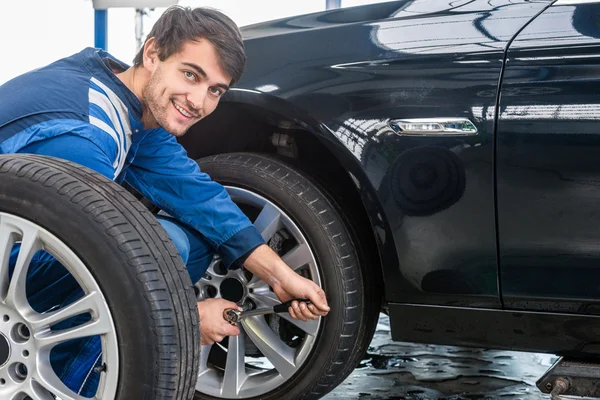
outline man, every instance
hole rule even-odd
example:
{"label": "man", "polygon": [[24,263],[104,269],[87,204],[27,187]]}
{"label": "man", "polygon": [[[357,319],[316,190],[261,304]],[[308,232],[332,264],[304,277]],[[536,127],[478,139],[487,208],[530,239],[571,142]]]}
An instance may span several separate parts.
{"label": "man", "polygon": [[[267,282],[282,302],[293,298],[308,298],[313,304],[295,303],[289,310],[291,317],[305,321],[326,315],[329,309],[324,292],[315,284],[292,271],[264,242],[260,234],[231,200],[222,186],[210,180],[186,154],[176,140],[194,124],[214,111],[221,97],[241,76],[245,63],[245,55],[240,33],[232,20],[217,11],[199,8],[193,9],[174,6],[168,9],[157,21],[131,68],[99,49],[89,49],[13,79],[0,87],[0,153],[30,153],[58,157],[84,165],[120,183],[127,182],[171,216],[158,218],[179,250],[194,283],[202,277],[216,250],[228,268],[243,266]],[[100,342],[96,338],[68,351],[77,356],[54,355],[52,362],[60,377],[71,389],[84,395],[93,395],[97,385],[91,372],[100,350]],[[51,307],[73,297],[79,290],[75,282],[67,283],[51,256],[41,253],[32,263],[33,275],[46,280],[36,284],[44,293],[37,296],[45,307]],[[201,327],[202,344],[211,344],[227,336],[239,334],[239,329],[222,320],[223,309],[238,306],[223,299],[208,299],[198,304]]]}

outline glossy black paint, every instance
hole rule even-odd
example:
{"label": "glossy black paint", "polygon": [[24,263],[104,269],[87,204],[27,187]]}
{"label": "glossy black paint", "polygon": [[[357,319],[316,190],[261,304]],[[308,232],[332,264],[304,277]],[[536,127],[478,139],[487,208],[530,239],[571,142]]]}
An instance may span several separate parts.
{"label": "glossy black paint", "polygon": [[497,168],[498,186],[498,205],[502,294],[506,308],[590,314],[600,314],[600,242],[598,233],[600,226],[600,96],[600,3],[565,6],[553,6],[537,18],[522,31],[510,47],[502,87],[498,128]]}
{"label": "glossy black paint", "polygon": [[[238,90],[232,91],[227,101],[263,105],[292,119],[318,136],[332,151],[353,177],[368,208],[383,260],[386,297],[388,301],[500,308],[494,201],[494,116],[499,78],[508,41],[539,12],[549,5],[549,1],[430,1],[400,1],[286,19],[243,29],[249,63]],[[390,118],[467,117],[477,126],[480,134],[470,137],[411,137],[397,135],[389,125]]]}

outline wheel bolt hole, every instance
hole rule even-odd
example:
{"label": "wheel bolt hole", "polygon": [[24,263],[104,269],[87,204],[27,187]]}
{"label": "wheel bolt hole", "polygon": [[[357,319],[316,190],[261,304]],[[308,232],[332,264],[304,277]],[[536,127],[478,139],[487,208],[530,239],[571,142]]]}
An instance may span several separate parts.
{"label": "wheel bolt hole", "polygon": [[27,357],[29,356],[29,352],[30,351],[24,350],[22,354],[23,354],[23,357]]}
{"label": "wheel bolt hole", "polygon": [[244,277],[248,282],[251,281],[254,275],[249,271],[247,269],[243,269],[243,273]]}
{"label": "wheel bolt hole", "polygon": [[0,385],[4,385],[6,384],[6,380],[2,378],[0,378]]}
{"label": "wheel bolt hole", "polygon": [[9,369],[9,373],[14,381],[19,383],[24,382],[27,377],[28,373],[27,367],[22,363],[16,363],[11,365]]}
{"label": "wheel bolt hole", "polygon": [[25,365],[21,363],[20,362],[17,366],[16,371],[19,377],[20,377],[24,380],[27,376],[27,369]]}
{"label": "wheel bolt hole", "polygon": [[18,343],[24,343],[28,341],[30,339],[31,335],[29,328],[25,325],[21,323],[19,323],[14,326],[11,332],[11,336],[14,341]]}
{"label": "wheel bolt hole", "polygon": [[221,261],[214,266],[214,272],[219,275],[223,276],[227,275],[228,271]]}
{"label": "wheel bolt hole", "polygon": [[216,288],[213,286],[207,285],[209,286],[205,286],[203,289],[204,298],[215,298],[218,292]]}
{"label": "wheel bolt hole", "polygon": [[5,315],[4,314],[3,319],[4,322],[8,322],[10,319],[11,318],[7,315]]}
{"label": "wheel bolt hole", "polygon": [[20,324],[22,325],[19,325],[18,331],[21,337],[22,337],[25,339],[29,339],[30,337],[30,332],[28,328],[24,325]]}

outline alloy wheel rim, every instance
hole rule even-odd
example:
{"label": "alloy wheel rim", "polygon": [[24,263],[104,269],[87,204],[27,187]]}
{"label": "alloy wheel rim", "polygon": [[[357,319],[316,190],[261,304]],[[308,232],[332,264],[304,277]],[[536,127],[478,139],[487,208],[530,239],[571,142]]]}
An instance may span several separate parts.
{"label": "alloy wheel rim", "polygon": [[[228,338],[226,343],[202,346],[200,366],[196,390],[209,396],[228,398],[245,398],[263,395],[275,389],[290,379],[302,368],[314,348],[321,323],[321,319],[306,322],[294,320],[286,313],[278,317],[255,316],[242,320],[240,326],[240,336]],[[321,278],[315,257],[303,233],[290,216],[269,200],[248,190],[226,186],[231,198],[241,207],[251,207],[258,214],[254,222],[266,243],[270,243],[275,237],[284,233],[293,246],[280,254],[283,260],[293,269],[322,286]],[[223,297],[224,283],[234,280],[242,284],[241,298],[228,299],[239,303],[251,301],[257,308],[274,306],[281,303],[265,282],[241,269],[224,271],[219,258],[215,256],[205,275],[196,285],[199,293],[198,300]],[[282,332],[287,327],[299,334],[300,339],[291,346],[284,339]],[[218,359],[222,363],[213,363],[213,358]],[[253,349],[253,354],[249,355],[248,347]],[[214,357],[214,353],[220,353],[221,357]]]}
{"label": "alloy wheel rim", "polygon": [[[26,219],[6,213],[0,212],[0,358],[7,358],[0,361],[0,398],[13,400],[38,399],[84,400],[89,398],[81,396],[68,388],[57,375],[50,364],[50,352],[55,346],[70,340],[94,336],[100,337],[102,347],[101,364],[106,367],[102,373],[95,399],[115,398],[119,371],[117,336],[111,313],[100,287],[83,262],[66,244],[45,229]],[[76,280],[84,293],[82,297],[63,307],[40,313],[33,309],[26,295],[26,279],[32,257],[40,250],[48,252],[57,259]],[[91,318],[88,322],[63,330],[50,330],[57,323],[87,313]],[[11,251],[18,242],[21,246],[12,276],[9,281],[9,263]],[[4,344],[8,344],[8,356],[2,349]]]}

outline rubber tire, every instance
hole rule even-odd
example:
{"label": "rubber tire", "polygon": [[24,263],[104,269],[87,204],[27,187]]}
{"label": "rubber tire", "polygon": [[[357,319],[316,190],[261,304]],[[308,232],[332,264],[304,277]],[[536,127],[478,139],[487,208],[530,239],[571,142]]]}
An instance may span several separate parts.
{"label": "rubber tire", "polygon": [[0,211],[19,216],[33,222],[51,232],[71,248],[86,265],[100,287],[107,301],[114,322],[118,340],[119,364],[117,400],[154,400],[191,399],[194,394],[199,365],[199,323],[195,297],[189,274],[170,238],[156,219],[143,205],[119,185],[85,167],[51,157],[20,154],[0,156]]}
{"label": "rubber tire", "polygon": [[[363,313],[364,319],[360,322],[360,327],[364,332],[359,333],[360,342],[355,348],[364,350],[361,359],[368,357],[367,350],[374,336],[379,319],[382,303],[384,290],[380,267],[381,263],[376,254],[375,242],[370,249],[367,242],[371,239],[367,237],[370,233],[360,229],[365,227],[364,223],[360,223],[354,208],[346,206],[342,207],[340,200],[333,193],[334,189],[328,190],[333,185],[339,185],[339,182],[326,181],[320,170],[312,166],[302,165],[292,165],[297,171],[302,170],[305,177],[310,179],[321,191],[343,219],[345,224],[349,229],[353,243],[359,244],[354,246],[361,268],[363,280],[363,303],[366,309]],[[350,366],[353,370],[356,366]],[[276,158],[282,160],[281,156]]]}
{"label": "rubber tire", "polygon": [[[198,160],[201,169],[221,184],[247,189],[272,201],[288,214],[300,228],[307,239],[316,258],[331,311],[323,320],[316,344],[304,365],[297,374],[275,390],[256,398],[265,399],[318,399],[334,388],[350,374],[359,362],[369,342],[362,336],[370,334],[361,324],[365,319],[365,307],[363,293],[363,279],[356,252],[347,226],[334,205],[317,185],[302,173],[273,157],[257,154],[234,153],[208,157]],[[214,399],[216,398],[197,392],[195,399]]]}

